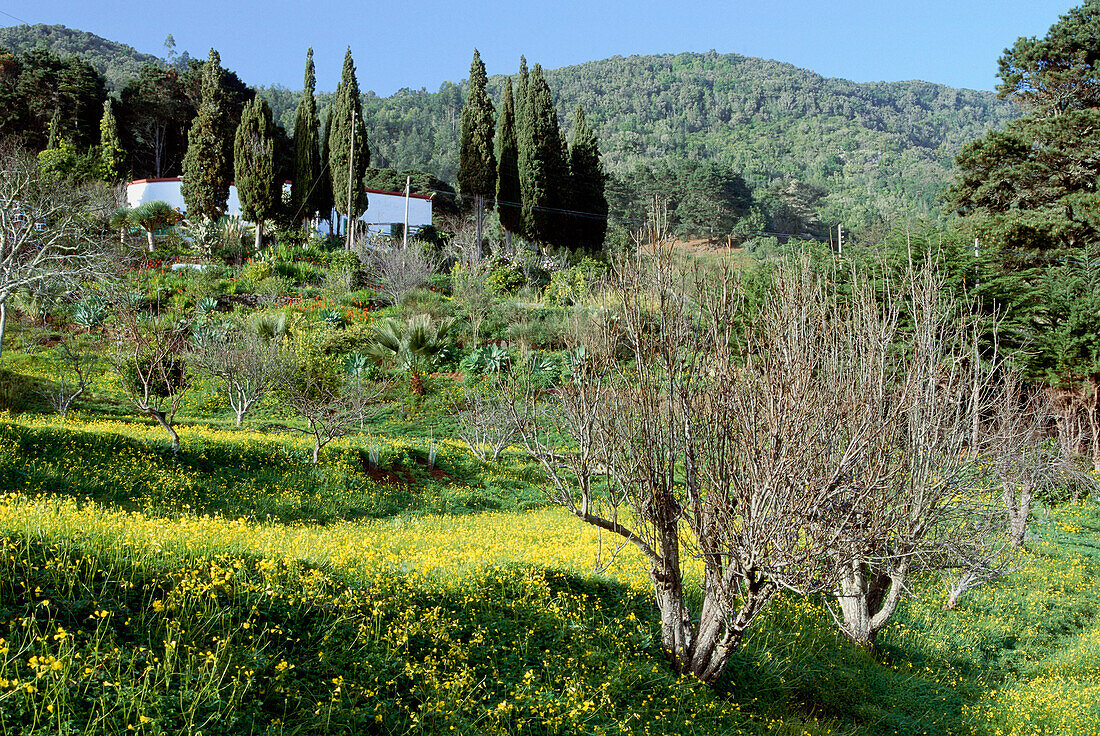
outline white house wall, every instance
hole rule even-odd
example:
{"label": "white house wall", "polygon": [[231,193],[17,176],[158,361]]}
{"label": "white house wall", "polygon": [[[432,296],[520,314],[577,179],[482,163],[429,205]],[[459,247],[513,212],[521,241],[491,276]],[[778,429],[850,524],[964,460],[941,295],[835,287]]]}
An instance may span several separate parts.
{"label": "white house wall", "polygon": [[[359,220],[367,225],[370,231],[391,234],[394,226],[404,222],[406,197],[399,193],[383,193],[371,191],[368,195],[368,208]],[[182,183],[177,179],[160,180],[138,180],[127,185],[127,203],[132,208],[149,201],[164,201],[182,213],[187,211],[180,189]],[[408,199],[408,218],[410,232],[415,232],[425,226],[432,224],[432,200],[411,195]],[[226,215],[240,217],[240,203],[235,186],[230,185]],[[319,231],[327,232],[327,228],[319,227]],[[341,229],[345,218],[340,217]]]}

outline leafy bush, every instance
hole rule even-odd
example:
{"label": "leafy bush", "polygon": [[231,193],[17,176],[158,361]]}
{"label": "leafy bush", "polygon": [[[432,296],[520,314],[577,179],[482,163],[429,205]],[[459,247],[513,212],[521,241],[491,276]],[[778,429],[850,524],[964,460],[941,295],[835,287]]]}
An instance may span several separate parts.
{"label": "leafy bush", "polygon": [[491,291],[501,295],[514,293],[527,282],[521,267],[515,264],[503,262],[498,262],[489,268],[486,278],[486,282]]}
{"label": "leafy bush", "polygon": [[273,275],[273,267],[270,261],[264,260],[256,260],[248,262],[241,270],[241,278],[255,286],[262,282]]}

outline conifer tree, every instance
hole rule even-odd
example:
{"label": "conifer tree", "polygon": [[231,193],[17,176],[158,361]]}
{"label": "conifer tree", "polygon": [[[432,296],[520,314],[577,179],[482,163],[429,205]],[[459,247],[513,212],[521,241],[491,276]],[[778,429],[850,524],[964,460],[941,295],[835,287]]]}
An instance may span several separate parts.
{"label": "conifer tree", "polygon": [[234,162],[236,187],[241,202],[241,217],[255,224],[255,251],[261,249],[264,220],[272,217],[281,201],[281,188],[275,174],[275,130],[270,107],[266,101],[257,96],[245,106],[235,137],[234,146]]}
{"label": "conifer tree", "polygon": [[183,161],[181,192],[185,202],[189,218],[217,218],[224,214],[233,172],[231,166],[232,142],[226,132],[229,123],[227,97],[219,54],[212,48],[203,69],[201,104],[188,135],[188,147]]}
{"label": "conifer tree", "polygon": [[[328,162],[336,211],[348,218],[345,247],[350,249],[355,235],[354,223],[367,209],[367,198],[364,186],[364,175],[370,163],[370,155],[362,113],[360,93],[350,47],[346,51],[341,81],[338,86],[334,98],[329,138]],[[349,183],[351,187],[351,212],[347,212],[349,200]]]}
{"label": "conifer tree", "polygon": [[523,232],[520,182],[519,178],[516,115],[511,78],[505,80],[502,104],[498,120],[496,141],[497,175],[496,192],[497,208],[501,225],[509,236],[513,233]]}
{"label": "conifer tree", "polygon": [[316,82],[312,47],[308,49],[305,73],[304,93],[296,111],[294,136],[295,158],[295,166],[291,189],[291,200],[296,217],[308,219],[318,212],[323,199],[318,193],[321,164],[319,156],[319,123],[314,95]]}
{"label": "conifer tree", "polygon": [[572,193],[572,209],[576,211],[574,215],[573,240],[569,245],[574,248],[600,249],[606,233],[608,204],[604,191],[606,177],[601,164],[597,138],[587,122],[583,109],[578,105],[575,115],[572,141],[569,149],[570,189]]}
{"label": "conifer tree", "polygon": [[478,240],[480,243],[485,198],[494,198],[496,182],[496,159],[494,149],[494,109],[486,91],[487,79],[485,66],[475,48],[470,71],[467,94],[461,115],[459,169],[457,177],[460,191],[464,198],[472,198],[476,211]]}
{"label": "conifer tree", "polygon": [[333,109],[331,105],[327,110],[321,139],[319,180],[315,192],[317,198],[316,205],[321,217],[328,221],[330,236],[333,232],[334,220],[333,213],[334,205],[333,188],[328,165],[330,146],[330,134],[332,127],[332,119]]}
{"label": "conifer tree", "polygon": [[103,106],[103,115],[100,122],[100,138],[99,153],[101,172],[105,181],[112,182],[118,181],[122,175],[122,169],[125,158],[125,152],[122,146],[119,134],[117,120],[113,110],[112,102],[108,99]]}
{"label": "conifer tree", "polygon": [[566,155],[562,148],[560,128],[549,88],[543,76],[541,66],[537,64],[531,70],[527,85],[527,102],[523,117],[523,126],[517,131],[519,143],[519,168],[525,229],[527,237],[541,243],[554,245],[564,243],[565,237],[560,221],[560,211],[568,178]]}

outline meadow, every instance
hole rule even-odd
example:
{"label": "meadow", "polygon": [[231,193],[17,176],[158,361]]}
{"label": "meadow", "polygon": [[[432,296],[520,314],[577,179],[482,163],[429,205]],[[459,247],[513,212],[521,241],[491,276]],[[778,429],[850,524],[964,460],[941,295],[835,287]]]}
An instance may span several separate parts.
{"label": "meadow", "polygon": [[[494,467],[477,461],[457,442],[442,440],[435,477],[416,461],[428,451],[425,438],[375,431],[338,440],[311,467],[307,443],[296,435],[184,424],[180,457],[168,454],[160,429],[130,419],[53,418],[23,413],[0,422],[0,565],[0,733],[104,733],[881,734],[1059,734],[1100,732],[1100,627],[1096,620],[1100,512],[1092,500],[1039,510],[1029,550],[1016,572],[974,592],[948,613],[938,580],[921,581],[931,591],[907,600],[871,655],[839,638],[820,600],[784,595],[754,630],[718,688],[675,676],[660,649],[652,596],[642,560],[559,511],[539,503],[538,475],[516,451]],[[380,480],[361,461],[370,443],[380,445],[380,467],[416,472]]]}

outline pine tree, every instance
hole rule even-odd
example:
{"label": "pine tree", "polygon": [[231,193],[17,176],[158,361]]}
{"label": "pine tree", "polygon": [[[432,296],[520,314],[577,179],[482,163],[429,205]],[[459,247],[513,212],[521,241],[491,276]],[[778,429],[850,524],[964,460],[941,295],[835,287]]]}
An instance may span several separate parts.
{"label": "pine tree", "polygon": [[312,47],[308,49],[306,63],[304,93],[296,111],[294,136],[295,166],[291,190],[291,200],[296,217],[308,219],[320,210],[322,200],[317,191],[321,167],[319,155],[319,123],[314,95],[315,89],[315,70]]}
{"label": "pine tree", "polygon": [[101,173],[105,181],[114,182],[120,179],[125,158],[125,153],[120,140],[117,121],[111,100],[106,100],[103,105],[103,113],[100,123],[100,138],[99,153]]}
{"label": "pine tree", "polygon": [[587,122],[583,109],[578,105],[575,115],[572,140],[569,150],[571,185],[573,208],[578,214],[574,214],[574,240],[570,245],[575,248],[599,249],[603,245],[607,224],[608,204],[604,191],[606,177],[601,164],[597,138]]}
{"label": "pine tree", "polygon": [[188,135],[188,146],[183,163],[181,191],[186,205],[189,218],[203,218],[216,219],[224,213],[233,172],[231,167],[232,141],[226,133],[228,122],[228,108],[219,54],[212,48],[203,70],[201,104]]}
{"label": "pine tree", "polygon": [[272,217],[281,201],[281,188],[275,174],[275,131],[270,108],[266,101],[257,96],[245,106],[235,137],[234,146],[234,162],[236,186],[240,200],[242,218],[253,222],[255,226],[255,250],[259,251],[261,246],[264,220]]}
{"label": "pine tree", "polygon": [[[341,81],[338,86],[334,97],[329,144],[328,161],[335,207],[339,213],[348,217],[346,248],[350,249],[355,233],[354,223],[367,209],[367,198],[363,181],[365,172],[370,163],[370,155],[362,113],[360,93],[351,52],[348,47],[345,57]],[[351,212],[347,212],[349,199],[349,164],[352,169],[350,178],[351,186]]]}
{"label": "pine tree", "polygon": [[333,109],[331,105],[327,110],[321,139],[319,180],[315,192],[317,210],[322,218],[328,220],[330,236],[333,232],[334,220],[333,214],[334,206],[333,188],[328,165],[330,146],[330,136],[332,124]]}
{"label": "pine tree", "polygon": [[501,225],[508,234],[523,232],[520,180],[519,178],[516,115],[511,78],[505,80],[502,104],[498,120],[496,141],[497,175],[496,192],[497,208]]}
{"label": "pine tree", "polygon": [[523,126],[518,129],[519,155],[519,169],[522,195],[523,213],[526,235],[531,239],[544,244],[556,245],[564,243],[565,237],[560,221],[560,211],[568,179],[567,161],[562,146],[559,124],[549,88],[543,76],[541,66],[537,64],[531,70],[527,86],[527,102],[523,117]]}

